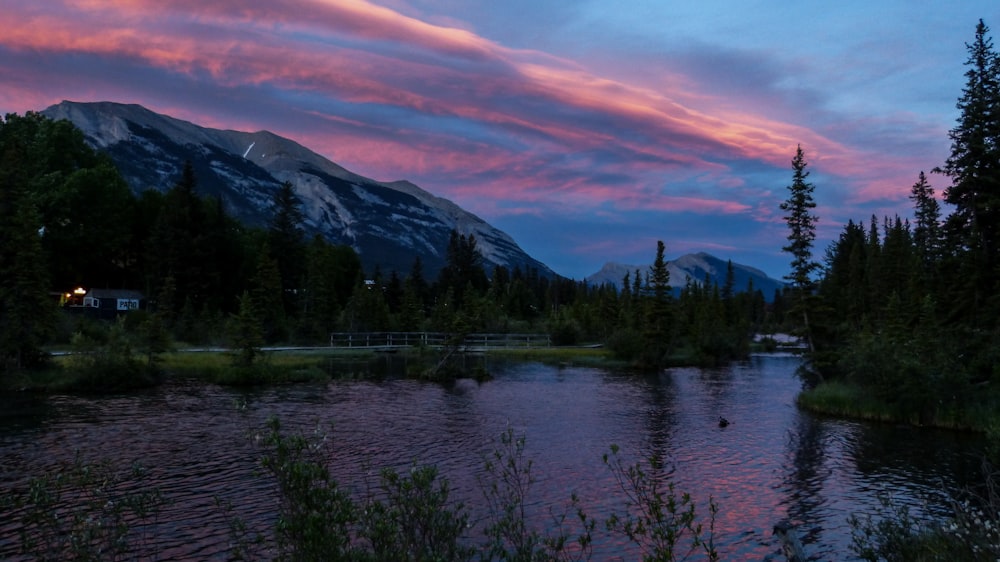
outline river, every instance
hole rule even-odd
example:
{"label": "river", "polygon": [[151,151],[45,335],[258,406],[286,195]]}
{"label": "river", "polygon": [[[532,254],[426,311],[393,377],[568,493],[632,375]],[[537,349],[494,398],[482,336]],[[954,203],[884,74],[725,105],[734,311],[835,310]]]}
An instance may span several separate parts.
{"label": "river", "polygon": [[[234,513],[262,528],[272,521],[277,507],[274,486],[259,470],[260,449],[251,436],[277,415],[285,427],[325,435],[334,477],[352,489],[362,490],[378,468],[433,464],[450,480],[454,498],[465,501],[475,516],[483,498],[477,479],[483,472],[483,461],[507,427],[526,438],[525,453],[538,480],[528,497],[541,523],[550,510],[560,511],[575,492],[590,515],[600,519],[622,506],[612,475],[601,459],[614,443],[628,462],[659,455],[678,490],[690,492],[704,516],[710,496],[719,506],[715,537],[723,559],[781,560],[772,528],[782,518],[794,522],[810,559],[851,560],[849,514],[873,512],[883,491],[919,513],[943,513],[944,501],[937,490],[962,487],[976,480],[982,440],[965,434],[818,417],[799,410],[793,402],[800,386],[794,372],[800,361],[792,355],[761,355],[718,369],[681,368],[650,376],[596,368],[485,360],[494,378],[483,383],[464,378],[448,386],[393,378],[377,381],[338,381],[243,390],[228,389],[193,381],[176,381],[151,391],[103,397],[61,395],[0,405],[0,486],[12,487],[79,455],[88,460],[109,460],[123,467],[139,461],[170,502],[158,517],[152,537],[159,559],[224,560],[228,542],[228,516],[216,501],[230,502]],[[631,553],[613,540],[598,540],[593,560],[632,559]],[[0,558],[16,553],[16,532],[0,522]],[[732,423],[719,427],[720,414]]]}

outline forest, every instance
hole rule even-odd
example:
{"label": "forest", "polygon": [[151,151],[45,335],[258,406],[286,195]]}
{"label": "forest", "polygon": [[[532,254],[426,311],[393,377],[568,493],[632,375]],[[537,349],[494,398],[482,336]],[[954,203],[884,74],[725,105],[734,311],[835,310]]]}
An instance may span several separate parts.
{"label": "forest", "polygon": [[966,85],[957,103],[961,115],[950,133],[951,156],[930,173],[950,182],[939,198],[922,170],[909,190],[913,217],[869,217],[849,222],[821,257],[813,254],[817,220],[805,154],[800,146],[793,160],[789,198],[782,206],[789,229],[787,251],[792,257],[787,289],[767,297],[753,287],[734,287],[732,269],[721,282],[688,283],[675,292],[666,267],[666,245],[659,241],[651,268],[627,274],[618,288],[500,267],[486,272],[473,236],[452,231],[442,271],[428,279],[418,257],[409,272],[364,270],[354,249],[303,235],[301,203],[288,183],[275,190],[268,225],[240,224],[227,213],[225,202],[202,194],[190,165],[168,186],[152,186],[134,194],[108,157],[86,145],[82,133],[66,121],[54,122],[36,113],[6,115],[0,125],[0,373],[25,373],[46,365],[50,346],[68,345],[82,333],[100,344],[112,330],[60,309],[58,295],[78,286],[132,289],[146,294],[147,306],[124,322],[141,340],[135,345],[152,353],[170,341],[193,345],[238,346],[240,341],[323,345],[331,332],[367,331],[504,332],[546,332],[555,345],[598,343],[637,367],[654,369],[674,364],[711,364],[747,356],[754,334],[792,330],[808,344],[804,376],[820,406],[837,411],[873,398],[885,417],[956,426],[981,425],[989,410],[1000,352],[1000,64],[987,27],[980,21],[968,50]]}
{"label": "forest", "polygon": [[[807,404],[836,413],[905,420],[915,423],[984,429],[995,426],[997,395],[994,388],[1000,362],[1000,170],[1000,62],[987,27],[980,19],[973,42],[967,45],[966,84],[956,106],[961,114],[950,132],[951,154],[943,164],[930,171],[951,183],[943,191],[943,206],[924,171],[917,173],[908,196],[913,206],[913,218],[895,216],[848,222],[818,262],[800,244],[812,240],[794,228],[795,204],[786,217],[790,224],[789,245],[784,249],[793,255],[790,295],[797,326],[810,343],[807,380],[820,386],[802,398]],[[793,163],[794,175],[789,203],[805,190],[810,208],[813,185],[805,181],[804,162]]]}
{"label": "forest", "polygon": [[0,274],[0,367],[5,371],[27,371],[45,364],[49,345],[67,345],[81,332],[94,339],[106,341],[108,328],[59,307],[60,295],[77,287],[139,290],[147,298],[145,309],[130,314],[126,323],[142,335],[152,323],[158,336],[191,345],[235,345],[247,326],[239,316],[252,316],[253,336],[263,344],[323,345],[334,331],[431,331],[458,334],[481,332],[547,332],[555,344],[606,343],[622,358],[659,366],[680,355],[704,363],[746,355],[751,335],[773,321],[783,295],[770,305],[754,287],[735,287],[731,268],[723,284],[689,284],[675,299],[660,242],[652,269],[626,274],[622,289],[539,275],[535,270],[484,269],[474,236],[451,232],[445,267],[432,279],[427,279],[418,256],[408,272],[364,270],[354,249],[303,235],[301,204],[288,182],[274,191],[270,221],[264,226],[243,225],[228,215],[224,201],[199,194],[197,178],[189,164],[167,189],[148,188],[135,195],[107,156],[88,147],[81,132],[67,121],[54,122],[35,112],[22,115],[8,114],[0,125]]}

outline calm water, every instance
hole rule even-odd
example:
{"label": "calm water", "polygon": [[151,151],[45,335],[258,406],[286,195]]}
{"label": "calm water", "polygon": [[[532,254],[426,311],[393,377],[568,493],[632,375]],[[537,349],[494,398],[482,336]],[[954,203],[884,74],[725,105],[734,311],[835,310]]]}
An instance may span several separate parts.
{"label": "calm water", "polygon": [[[447,386],[406,380],[350,381],[239,391],[195,383],[176,383],[145,393],[106,397],[53,396],[36,402],[0,404],[0,486],[11,486],[80,454],[88,460],[108,459],[126,466],[139,460],[172,503],[160,515],[154,534],[160,559],[226,559],[228,518],[215,500],[231,501],[235,512],[263,529],[272,521],[277,505],[272,484],[257,473],[260,450],[249,436],[275,414],[285,427],[326,434],[334,473],[339,481],[361,491],[380,467],[406,468],[415,463],[436,465],[476,516],[482,497],[476,478],[483,470],[483,456],[494,449],[507,426],[527,438],[526,451],[538,480],[530,498],[540,522],[563,507],[575,491],[590,514],[601,518],[621,505],[612,476],[600,458],[614,442],[629,462],[655,454],[663,457],[679,490],[690,491],[704,512],[710,495],[720,505],[716,536],[724,559],[781,559],[770,529],[783,517],[796,523],[809,556],[819,560],[849,560],[849,513],[872,511],[882,490],[919,511],[942,509],[935,489],[963,486],[978,475],[980,442],[962,434],[818,418],[795,408],[797,358],[765,355],[721,369],[675,369],[658,376],[642,376],[592,368],[547,366],[535,363],[488,364],[495,378],[482,384],[466,379]],[[599,544],[593,560],[634,558],[622,546],[606,540]],[[0,558],[11,554],[17,537],[0,519]],[[724,429],[716,423],[721,414],[733,423]]]}

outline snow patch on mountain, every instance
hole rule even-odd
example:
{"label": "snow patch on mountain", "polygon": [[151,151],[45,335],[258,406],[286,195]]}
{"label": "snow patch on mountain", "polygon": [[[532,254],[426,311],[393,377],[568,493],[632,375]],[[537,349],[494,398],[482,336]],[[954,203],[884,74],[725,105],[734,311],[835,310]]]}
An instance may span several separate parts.
{"label": "snow patch on mountain", "polygon": [[443,265],[451,230],[475,237],[487,271],[497,265],[535,269],[544,277],[556,275],[547,267],[525,253],[510,236],[448,200],[433,195],[408,181],[381,182],[355,174],[297,143],[266,131],[249,132],[209,129],[153,112],[138,105],[63,102],[41,112],[53,119],[68,119],[81,129],[90,145],[109,153],[135,192],[150,189],[165,191],[175,184],[186,161],[195,168],[199,192],[220,198],[234,216],[251,224],[267,225],[273,211],[272,197],[283,181],[289,181],[301,201],[307,237],[318,234],[335,243],[347,244],[357,249],[367,269],[379,264],[383,270],[409,271],[415,257],[420,255],[427,275],[432,278]]}
{"label": "snow patch on mountain", "polygon": [[389,206],[388,203],[370,191],[356,184],[352,184],[351,186],[356,196],[367,203],[382,206]]}

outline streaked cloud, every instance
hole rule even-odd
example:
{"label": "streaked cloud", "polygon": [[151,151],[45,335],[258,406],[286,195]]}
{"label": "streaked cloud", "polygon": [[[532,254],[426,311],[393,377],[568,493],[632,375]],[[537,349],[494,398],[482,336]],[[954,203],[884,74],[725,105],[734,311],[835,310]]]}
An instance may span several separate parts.
{"label": "streaked cloud", "polygon": [[[870,8],[855,2],[823,9],[829,25],[808,20],[802,7],[781,17],[778,2],[766,2],[751,14],[735,3],[718,28],[743,32],[711,34],[711,14],[670,2],[630,7],[610,2],[435,2],[431,0],[275,0],[266,3],[132,0],[14,0],[5,5],[6,25],[0,35],[0,72],[11,77],[0,94],[0,110],[24,112],[64,100],[133,102],[208,126],[252,130],[267,129],[292,138],[356,172],[383,180],[407,179],[455,201],[505,229],[531,253],[550,264],[563,255],[586,256],[556,270],[579,278],[624,252],[653,253],[657,238],[679,253],[690,244],[766,261],[753,263],[778,276],[783,275],[779,203],[790,178],[790,160],[798,143],[806,149],[824,216],[830,221],[863,218],[874,212],[908,213],[907,193],[917,172],[942,163],[961,80],[963,43],[971,34],[976,19],[945,26],[948,50],[906,42],[922,33],[920,25],[848,25]],[[898,89],[919,72],[941,72],[942,64],[951,73],[934,89],[921,81],[905,96]],[[793,32],[776,26],[799,25],[815,31],[827,25],[838,33],[820,34],[808,46],[790,42]],[[647,249],[624,250],[633,243],[626,231],[605,226],[633,223]],[[912,8],[912,20],[932,22],[941,15],[929,8]],[[557,248],[547,227],[564,224]],[[655,16],[669,23],[657,35]],[[740,12],[756,27],[741,28]],[[963,18],[968,6],[947,13]],[[602,257],[597,248],[620,248]]]}

